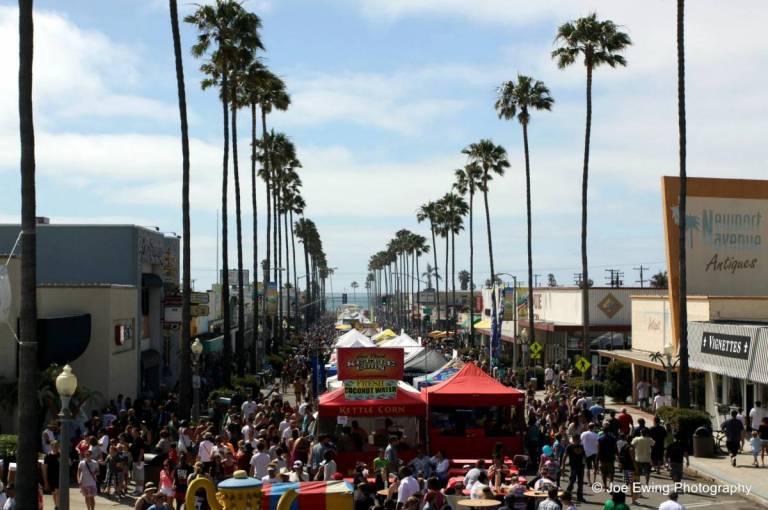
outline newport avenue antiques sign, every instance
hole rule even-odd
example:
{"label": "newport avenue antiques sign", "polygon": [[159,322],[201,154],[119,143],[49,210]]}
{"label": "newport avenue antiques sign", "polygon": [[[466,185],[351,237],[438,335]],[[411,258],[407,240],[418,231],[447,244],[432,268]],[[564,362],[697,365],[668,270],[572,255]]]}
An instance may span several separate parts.
{"label": "newport avenue antiques sign", "polygon": [[345,399],[350,401],[365,400],[392,400],[396,398],[397,380],[371,380],[363,379],[361,380],[344,380]]}
{"label": "newport avenue antiques sign", "polygon": [[338,368],[338,380],[349,380],[372,379],[379,380],[399,380],[403,379],[404,361],[404,348],[377,348],[339,348],[337,364]]}
{"label": "newport avenue antiques sign", "polygon": [[749,352],[751,345],[751,337],[746,336],[709,332],[704,332],[702,336],[701,345],[701,352],[704,353],[747,360],[749,357]]}

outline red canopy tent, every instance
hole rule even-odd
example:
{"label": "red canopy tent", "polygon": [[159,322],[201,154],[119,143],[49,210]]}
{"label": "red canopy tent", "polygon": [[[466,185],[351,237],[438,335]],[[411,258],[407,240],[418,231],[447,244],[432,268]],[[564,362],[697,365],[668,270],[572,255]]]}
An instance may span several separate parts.
{"label": "red canopy tent", "polygon": [[506,405],[515,405],[525,400],[525,393],[513,388],[506,387],[481,369],[473,363],[468,363],[451,378],[436,385],[422,389],[422,395],[429,406],[472,406],[476,407]]}
{"label": "red canopy tent", "polygon": [[[422,396],[429,406],[430,412],[429,435],[431,451],[444,450],[448,458],[488,458],[500,442],[503,446],[507,456],[522,452],[522,436],[524,425],[521,420],[526,393],[504,386],[473,363],[467,363],[451,378],[436,385],[422,389]],[[464,408],[493,408],[504,414],[511,412],[500,410],[516,407],[514,414],[518,416],[518,425],[516,430],[501,434],[469,426],[465,429],[445,431],[435,425],[433,418],[439,414],[451,416],[450,423],[452,427],[459,421],[454,413],[445,408],[457,409]]]}
{"label": "red canopy tent", "polygon": [[398,385],[395,399],[387,400],[346,400],[344,388],[339,388],[326,393],[320,396],[319,409],[319,416],[377,417],[414,416],[424,417],[426,413],[426,403],[418,392],[407,390]]}

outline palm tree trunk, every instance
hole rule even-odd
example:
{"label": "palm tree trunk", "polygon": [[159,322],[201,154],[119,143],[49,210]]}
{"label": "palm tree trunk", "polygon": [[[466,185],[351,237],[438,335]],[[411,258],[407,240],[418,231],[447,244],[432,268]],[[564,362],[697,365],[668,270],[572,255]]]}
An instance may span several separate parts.
{"label": "palm tree trunk", "polygon": [[190,305],[191,287],[191,270],[189,181],[190,163],[186,98],[181,45],[178,19],[177,0],[169,0],[172,34],[173,39],[181,131],[182,161],[182,316],[180,350],[179,399],[179,413],[182,418],[188,417],[192,404],[192,383],[190,342],[191,338],[191,309]]}
{"label": "palm tree trunk", "polygon": [[231,121],[232,129],[232,151],[235,191],[236,215],[237,254],[238,274],[238,331],[235,338],[236,364],[238,376],[242,377],[245,373],[245,367],[246,357],[244,351],[245,318],[244,295],[243,268],[242,245],[242,227],[240,193],[239,166],[238,162],[237,141],[237,107],[234,99],[232,102]]}
{"label": "palm tree trunk", "polygon": [[33,76],[33,0],[19,0],[19,65],[18,80],[19,94],[18,98],[21,156],[20,162],[21,180],[21,216],[22,224],[21,247],[21,291],[18,402],[18,439],[16,488],[17,492],[16,505],[18,509],[37,509],[38,468],[37,457],[39,435],[35,426],[38,422],[38,397],[37,393],[38,379],[36,324],[37,320],[36,279],[36,219],[35,150],[32,94]]}
{"label": "palm tree trunk", "polygon": [[687,289],[686,240],[686,204],[687,182],[686,157],[687,144],[686,133],[685,88],[684,16],[684,0],[677,0],[677,45],[678,67],[678,104],[679,138],[680,189],[679,204],[679,289],[678,303],[679,313],[679,347],[678,402],[680,408],[688,408],[690,404],[689,373],[687,324]]}
{"label": "palm tree trunk", "polygon": [[295,239],[294,232],[295,225],[293,219],[293,209],[290,212],[290,223],[291,245],[291,249],[293,269],[294,289],[294,293],[297,305],[297,311],[298,309],[299,298],[298,277],[296,267]]}
{"label": "palm tree trunk", "polygon": [[452,310],[449,314],[448,298],[449,280],[449,234],[447,230],[445,233],[445,278],[446,304],[446,316],[445,331],[451,331],[451,328],[449,328],[449,317],[453,315]]}
{"label": "palm tree trunk", "polygon": [[473,233],[473,199],[474,193],[470,184],[469,197],[469,234],[470,254],[469,258],[470,268],[470,281],[469,285],[470,291],[470,344],[474,345],[474,310],[475,304],[473,283],[474,281],[473,262],[474,256]]}
{"label": "palm tree trunk", "polygon": [[[585,138],[582,186],[582,210],[581,251],[582,273],[582,355],[590,361],[591,355],[589,331],[589,283],[587,249],[587,203],[589,154],[591,129],[592,103],[592,67],[589,63],[587,66],[587,87],[586,96],[587,104]],[[529,283],[529,304],[532,299],[532,290]],[[585,375],[589,377],[589,370]]]}
{"label": "palm tree trunk", "polygon": [[264,173],[266,197],[266,266],[263,270],[264,286],[263,315],[263,333],[267,335],[265,342],[265,349],[267,354],[271,352],[271,339],[270,328],[268,322],[268,300],[267,298],[271,284],[271,275],[270,268],[272,263],[271,258],[271,236],[272,212],[270,162],[269,134],[266,128],[266,114],[263,107],[261,111],[262,131],[262,140],[264,155]]}
{"label": "palm tree trunk", "polygon": [[[490,265],[491,291],[491,302],[492,324],[497,318],[496,285],[496,278],[494,270],[494,264],[492,246],[492,239],[489,209],[487,194],[487,188],[483,192],[486,221]],[[492,371],[493,365],[491,357],[489,355],[489,367]],[[489,345],[493,345],[493,330],[490,340]]]}
{"label": "palm tree trunk", "polygon": [[416,301],[417,309],[419,312],[419,331],[422,335],[424,334],[423,327],[423,317],[421,312],[420,297],[420,288],[421,278],[419,266],[419,259],[420,255],[416,252],[415,260],[416,278],[417,276],[416,285]]}
{"label": "palm tree trunk", "polygon": [[437,322],[439,321],[439,287],[438,278],[439,274],[437,260],[437,256],[436,241],[434,224],[430,217],[430,226],[432,242],[434,263],[435,265],[435,294],[436,298],[435,309],[435,317],[436,317],[434,325],[437,326]]}
{"label": "palm tree trunk", "polygon": [[305,329],[308,329],[309,321],[308,315],[313,308],[315,305],[307,306],[314,302],[313,301],[310,282],[310,270],[308,253],[307,246],[308,239],[305,237],[303,241],[305,269],[306,273],[306,277],[307,299],[305,305]]}
{"label": "palm tree trunk", "polygon": [[230,384],[232,364],[231,321],[229,297],[228,231],[227,216],[227,196],[228,174],[229,143],[228,94],[227,71],[222,74],[222,102],[223,110],[224,142],[222,184],[222,270],[224,275],[221,288],[222,298],[223,330],[224,340],[222,359],[223,359],[223,369],[222,373],[224,385],[228,386]]}
{"label": "palm tree trunk", "polygon": [[529,289],[528,302],[528,315],[529,343],[533,343],[535,339],[533,303],[533,280],[532,257],[532,217],[531,194],[529,153],[527,123],[523,123],[524,151],[525,155],[526,175],[526,194],[527,216],[527,246],[528,268],[528,285]]}
{"label": "palm tree trunk", "polygon": [[287,310],[285,312],[286,316],[290,319],[291,315],[291,290],[288,286],[291,284],[290,261],[288,227],[288,217],[287,212],[283,212],[283,234],[285,247],[285,251],[286,287],[287,300],[286,301]]}
{"label": "palm tree trunk", "polygon": [[452,228],[451,231],[451,264],[452,268],[451,272],[452,288],[452,293],[453,311],[451,325],[452,323],[454,334],[454,338],[458,337],[457,336],[457,316],[458,318],[456,307],[456,296],[455,277],[456,273],[455,262],[455,234]]}
{"label": "palm tree trunk", "polygon": [[279,304],[277,328],[279,345],[282,345],[283,335],[282,321],[285,313],[283,299],[283,287],[284,283],[283,276],[283,270],[282,235],[281,213],[282,203],[282,192],[281,185],[278,184],[275,196],[275,232],[277,237],[276,242],[277,279],[278,285],[278,300]]}
{"label": "palm tree trunk", "polygon": [[[256,132],[257,126],[256,104],[252,102],[251,107],[251,164],[252,204],[253,222],[252,220],[253,236],[253,268],[254,273],[253,278],[255,290],[253,304],[253,320],[251,364],[253,370],[257,371],[261,369],[261,357],[259,337],[259,332],[258,279],[258,219],[256,179]],[[266,298],[266,290],[264,287],[262,300]]]}

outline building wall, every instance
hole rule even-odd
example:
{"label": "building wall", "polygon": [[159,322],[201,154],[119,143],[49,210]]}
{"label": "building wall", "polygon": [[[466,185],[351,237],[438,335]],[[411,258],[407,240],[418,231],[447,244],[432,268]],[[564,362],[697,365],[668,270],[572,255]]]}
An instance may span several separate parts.
{"label": "building wall", "polygon": [[[590,324],[609,325],[628,325],[632,319],[632,304],[631,295],[661,295],[666,294],[666,289],[638,288],[625,287],[615,288],[596,288],[589,289],[589,310]],[[579,325],[582,323],[582,296],[581,289],[575,288],[540,288],[534,290],[534,311],[537,321]]]}
{"label": "building wall", "polygon": [[42,317],[87,313],[91,314],[91,340],[85,353],[71,364],[80,384],[100,393],[102,399],[114,398],[119,394],[134,396],[137,388],[136,354],[137,344],[135,337],[120,348],[116,345],[114,339],[114,327],[117,321],[137,322],[136,297],[138,290],[134,287],[43,287],[38,290],[38,313]]}

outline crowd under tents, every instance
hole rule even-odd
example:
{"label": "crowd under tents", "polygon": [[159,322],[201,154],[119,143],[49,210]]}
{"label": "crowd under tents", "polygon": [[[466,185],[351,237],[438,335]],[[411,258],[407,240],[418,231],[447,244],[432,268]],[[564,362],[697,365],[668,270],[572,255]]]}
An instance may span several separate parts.
{"label": "crowd under tents", "polygon": [[445,365],[448,360],[442,353],[436,350],[424,348],[406,357],[404,361],[404,378],[410,382],[415,377],[420,375],[427,374],[439,369]]}

